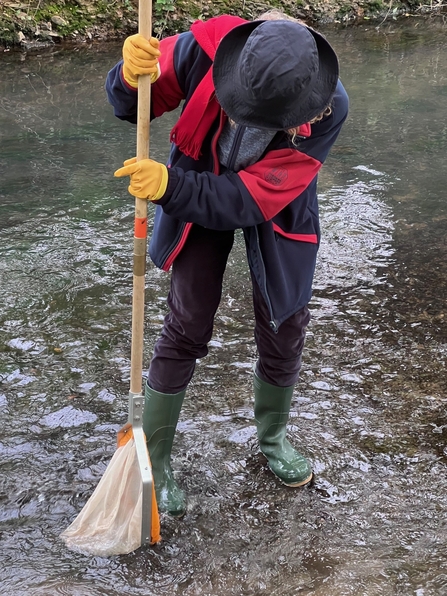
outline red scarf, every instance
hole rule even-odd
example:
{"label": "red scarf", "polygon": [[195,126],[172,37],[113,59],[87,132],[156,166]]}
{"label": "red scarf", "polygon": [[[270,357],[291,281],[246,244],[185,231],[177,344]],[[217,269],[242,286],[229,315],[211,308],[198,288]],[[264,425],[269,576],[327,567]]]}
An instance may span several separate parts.
{"label": "red scarf", "polygon": [[[199,158],[202,144],[213,122],[219,113],[220,107],[216,99],[212,75],[212,65],[196,89],[171,132],[170,140],[175,143],[184,154],[196,160]],[[225,15],[213,18],[205,22],[199,20],[194,22],[191,28],[191,32],[199,45],[213,61],[218,46],[222,38],[231,30],[247,21],[238,17]]]}

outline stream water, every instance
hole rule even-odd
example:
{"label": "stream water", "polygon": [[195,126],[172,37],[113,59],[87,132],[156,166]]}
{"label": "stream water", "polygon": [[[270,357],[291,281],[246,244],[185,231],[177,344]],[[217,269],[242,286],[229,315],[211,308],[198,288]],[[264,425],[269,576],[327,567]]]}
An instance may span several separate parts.
{"label": "stream water", "polygon": [[[447,96],[447,31],[443,22],[411,20],[324,31],[339,53],[342,79],[351,99],[351,114],[319,178],[323,236],[301,378],[295,390],[289,436],[312,461],[316,475],[312,486],[296,491],[278,484],[258,451],[252,410],[251,367],[256,357],[252,333],[251,287],[240,233],[232,254],[209,355],[199,363],[183,409],[174,448],[174,468],[189,497],[188,512],[182,520],[162,517],[162,544],[108,559],[69,552],[58,537],[82,508],[101,477],[115,449],[115,432],[126,419],[129,376],[133,203],[124,183],[113,178],[113,171],[135,152],[135,129],[114,118],[103,89],[106,73],[121,55],[118,44],[47,50],[33,53],[7,52],[0,56],[0,413],[0,583],[2,595],[132,596],[249,596],[440,595],[447,594],[446,296],[447,288],[446,202]],[[147,275],[146,367],[165,312],[169,276],[150,266]],[[169,131],[176,117],[172,114],[151,126],[151,156],[162,161],[167,157]]]}

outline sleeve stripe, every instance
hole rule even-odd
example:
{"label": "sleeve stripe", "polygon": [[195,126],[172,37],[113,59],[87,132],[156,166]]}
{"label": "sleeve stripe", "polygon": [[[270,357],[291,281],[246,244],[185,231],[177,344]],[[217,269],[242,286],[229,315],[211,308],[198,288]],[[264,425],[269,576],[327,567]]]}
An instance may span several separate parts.
{"label": "sleeve stripe", "polygon": [[164,113],[177,108],[184,96],[183,92],[180,88],[175,71],[174,58],[174,48],[179,35],[164,38],[160,43],[160,47],[161,55],[159,59],[161,74],[159,78],[152,86],[152,108],[154,117],[159,117]]}

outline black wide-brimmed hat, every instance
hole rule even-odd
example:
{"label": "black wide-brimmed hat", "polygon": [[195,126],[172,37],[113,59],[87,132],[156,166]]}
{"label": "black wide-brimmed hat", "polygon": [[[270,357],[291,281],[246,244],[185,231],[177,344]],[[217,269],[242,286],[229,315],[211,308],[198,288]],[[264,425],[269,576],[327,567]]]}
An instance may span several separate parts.
{"label": "black wide-brimmed hat", "polygon": [[337,57],[334,50],[323,36],[310,28],[295,22],[283,20],[269,21],[258,20],[237,26],[224,36],[216,51],[213,67],[213,78],[217,100],[229,117],[237,123],[256,128],[283,130],[294,128],[311,120],[320,114],[330,103],[336,88],[339,70]]}

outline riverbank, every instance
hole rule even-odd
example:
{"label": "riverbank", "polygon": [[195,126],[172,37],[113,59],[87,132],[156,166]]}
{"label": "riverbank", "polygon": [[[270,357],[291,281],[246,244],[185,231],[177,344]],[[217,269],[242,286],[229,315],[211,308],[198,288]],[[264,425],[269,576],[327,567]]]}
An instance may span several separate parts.
{"label": "riverbank", "polygon": [[[32,49],[63,42],[80,43],[88,41],[104,41],[121,38],[137,31],[138,0],[116,0],[112,3],[101,0],[33,0],[23,2],[13,1],[0,1],[0,46],[6,49],[13,47]],[[405,16],[410,17],[441,13],[447,9],[445,0],[430,1],[370,0],[314,0],[308,3],[304,0],[274,0],[271,4],[249,0],[228,1],[224,0],[153,0],[153,33],[161,36],[185,30],[195,19],[205,19],[225,13],[235,14],[251,20],[269,8],[274,7],[315,25],[325,23],[353,23],[365,20],[381,22]]]}

